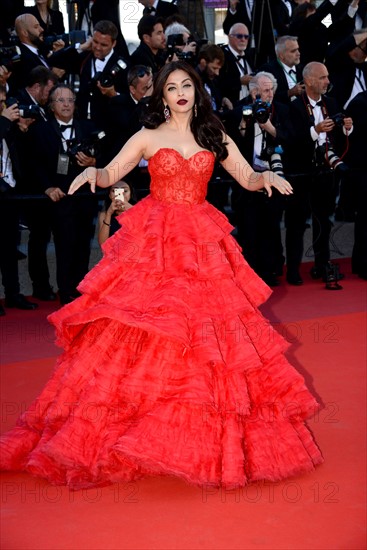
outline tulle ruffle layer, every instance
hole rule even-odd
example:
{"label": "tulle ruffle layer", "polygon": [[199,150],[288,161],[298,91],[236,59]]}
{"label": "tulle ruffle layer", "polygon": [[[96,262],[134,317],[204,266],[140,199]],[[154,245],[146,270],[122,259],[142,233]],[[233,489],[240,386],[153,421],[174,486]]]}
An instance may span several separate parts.
{"label": "tulle ruffle layer", "polygon": [[2,441],[1,468],[9,470],[24,470],[46,478],[53,484],[66,484],[75,489],[119,481],[133,480],[148,474],[179,476],[194,484],[237,486],[259,479],[276,480],[312,469],[323,460],[304,421],[319,408],[301,377],[284,358],[286,343],[255,308],[268,297],[270,291],[243,260],[239,247],[229,233],[232,229],[226,218],[207,203],[192,206],[163,204],[149,196],[120,217],[123,228],[104,245],[104,258],[81,283],[82,296],[49,317],[56,327],[59,343],[65,347],[53,375],[38,398]]}

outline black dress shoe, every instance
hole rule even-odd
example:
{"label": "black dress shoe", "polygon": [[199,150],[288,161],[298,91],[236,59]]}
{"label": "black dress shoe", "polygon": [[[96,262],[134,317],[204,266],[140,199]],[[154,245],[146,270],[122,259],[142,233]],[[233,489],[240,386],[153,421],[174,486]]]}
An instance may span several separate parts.
{"label": "black dress shoe", "polygon": [[303,285],[303,280],[300,275],[298,270],[288,270],[286,276],[287,283],[294,286],[299,286]]}
{"label": "black dress shoe", "polygon": [[336,280],[340,280],[344,279],[345,275],[341,273],[340,273],[338,269],[335,270],[335,267],[339,264],[333,264],[332,262],[328,262],[327,266],[319,267],[314,266],[310,271],[311,278],[315,280],[320,279],[324,282],[328,282],[328,278],[331,271],[336,273]]}
{"label": "black dress shoe", "polygon": [[50,288],[48,289],[37,289],[33,291],[33,297],[38,299],[42,301],[55,301],[57,297],[56,293]]}
{"label": "black dress shoe", "polygon": [[261,277],[264,281],[269,287],[276,287],[280,285],[280,282],[275,274],[270,274],[272,275],[265,275]]}
{"label": "black dress shoe", "polygon": [[10,297],[6,297],[5,300],[5,306],[9,308],[15,308],[23,310],[33,310],[38,308],[38,304],[31,302],[22,294],[17,294],[15,295]]}

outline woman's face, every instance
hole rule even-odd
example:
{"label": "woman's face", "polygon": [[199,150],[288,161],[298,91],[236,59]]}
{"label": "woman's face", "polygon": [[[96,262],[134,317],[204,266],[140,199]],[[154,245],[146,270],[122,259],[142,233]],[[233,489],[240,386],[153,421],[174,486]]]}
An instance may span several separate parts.
{"label": "woman's face", "polygon": [[129,202],[131,198],[131,191],[130,187],[127,183],[123,181],[119,181],[114,184],[110,189],[109,196],[112,201],[115,198],[114,189],[124,189],[124,198],[125,202]]}
{"label": "woman's face", "polygon": [[184,70],[175,70],[169,75],[163,88],[163,100],[165,105],[167,104],[172,114],[174,112],[179,113],[184,113],[192,110],[195,103],[195,86],[190,76]]}

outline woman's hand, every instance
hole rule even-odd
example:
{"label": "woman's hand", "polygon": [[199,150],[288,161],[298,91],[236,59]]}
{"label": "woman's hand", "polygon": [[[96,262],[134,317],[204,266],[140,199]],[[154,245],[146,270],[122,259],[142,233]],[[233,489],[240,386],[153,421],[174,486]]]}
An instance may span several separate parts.
{"label": "woman's hand", "polygon": [[68,191],[68,195],[74,194],[76,191],[86,183],[90,183],[90,188],[93,193],[95,193],[97,182],[97,178],[98,172],[96,168],[89,166],[80,174],[74,179],[70,186]]}
{"label": "woman's hand", "polygon": [[293,189],[289,182],[275,173],[270,171],[263,172],[264,187],[267,191],[269,198],[272,194],[272,187],[278,190],[281,194],[288,195],[293,194]]}

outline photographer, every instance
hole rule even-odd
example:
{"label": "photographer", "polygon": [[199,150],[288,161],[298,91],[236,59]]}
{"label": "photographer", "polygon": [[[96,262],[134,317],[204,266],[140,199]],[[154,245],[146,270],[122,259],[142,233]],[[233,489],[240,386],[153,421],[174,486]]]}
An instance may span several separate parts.
{"label": "photographer", "polygon": [[[250,96],[242,101],[233,111],[228,114],[226,127],[229,134],[234,140],[246,159],[256,171],[271,170],[279,175],[284,177],[282,159],[290,134],[288,108],[282,104],[273,103],[277,82],[271,73],[260,72],[249,81]],[[279,285],[278,277],[282,272],[284,260],[281,241],[280,222],[284,206],[283,196],[275,192],[270,199],[265,193],[250,193],[234,183],[232,194],[232,204],[235,214],[237,230],[237,239],[243,250],[243,254],[251,266],[263,279],[270,287]]]}
{"label": "photographer", "polygon": [[166,46],[166,40],[163,27],[163,20],[150,15],[148,15],[141,18],[138,24],[138,34],[140,41],[140,43],[136,50],[131,54],[131,66],[140,65],[151,67],[153,74],[157,73],[160,68],[164,65],[165,59],[163,52]]}
{"label": "photographer", "polygon": [[311,271],[311,278],[327,280],[327,272],[331,269],[329,242],[331,226],[330,217],[334,212],[336,196],[338,192],[340,173],[346,168],[340,158],[348,147],[348,135],[352,130],[352,119],[339,114],[339,109],[335,100],[325,95],[330,83],[326,66],[318,62],[311,62],[303,69],[303,77],[305,84],[305,94],[297,98],[291,104],[291,117],[294,132],[289,153],[289,176],[295,193],[288,201],[285,213],[286,233],[287,279],[290,284],[299,285],[303,282],[299,272],[303,254],[303,237],[310,206],[312,215],[312,236],[315,264]]}
{"label": "photographer", "polygon": [[71,302],[78,294],[75,288],[89,270],[90,243],[94,232],[93,220],[97,212],[97,202],[95,196],[79,196],[73,197],[67,196],[67,189],[74,177],[86,167],[96,165],[94,138],[94,126],[89,120],[78,120],[74,117],[75,105],[75,97],[73,92],[67,85],[58,85],[50,92],[49,103],[52,114],[48,121],[31,126],[29,132],[32,142],[33,171],[41,189],[49,198],[48,205],[50,212],[56,255],[56,272],[61,304]]}
{"label": "photographer", "polygon": [[[5,295],[5,307],[16,308],[24,310],[32,310],[38,308],[37,304],[31,302],[20,293],[17,250],[18,238],[18,226],[19,222],[18,201],[11,199],[15,192],[17,181],[21,175],[21,170],[19,156],[16,144],[16,124],[19,119],[19,109],[17,103],[7,106],[5,102],[6,98],[6,91],[4,86],[0,86],[0,267]],[[6,313],[0,305],[0,316]]]}
{"label": "photographer", "polygon": [[[64,75],[64,70],[53,68],[53,64],[50,58],[45,56],[41,49],[44,45],[44,31],[35,17],[31,14],[26,13],[17,17],[15,21],[15,29],[20,43],[19,47],[20,51],[20,60],[12,65],[12,74],[8,81],[12,95],[20,89],[25,87],[28,76],[31,70],[37,66],[42,65],[49,69],[52,69],[59,79]],[[64,47],[64,43],[60,40],[53,43],[52,50],[55,51]]]}
{"label": "photographer", "polygon": [[186,61],[194,66],[196,61],[196,52],[197,46],[196,42],[191,35],[189,30],[183,25],[177,22],[175,22],[166,27],[165,31],[164,31],[166,39],[166,53],[168,61],[174,61],[181,59]]}
{"label": "photographer", "polygon": [[105,127],[105,113],[109,98],[119,93],[127,91],[127,61],[117,54],[114,50],[118,33],[116,26],[109,21],[99,21],[94,27],[93,36],[77,49],[72,46],[59,51],[50,58],[54,66],[59,67],[69,72],[80,76],[80,87],[77,96],[77,105],[79,114],[81,118],[93,120],[98,128],[108,131]]}
{"label": "photographer", "polygon": [[18,107],[21,113],[18,125],[22,131],[17,131],[17,141],[21,160],[23,177],[18,181],[18,189],[21,194],[30,195],[22,204],[22,214],[29,228],[28,253],[28,268],[33,287],[33,296],[39,299],[49,301],[55,300],[56,296],[50,285],[47,257],[47,249],[51,234],[51,226],[50,213],[46,200],[32,199],[32,195],[36,195],[42,192],[36,179],[32,177],[32,136],[28,130],[32,126],[47,120],[46,108],[50,91],[57,83],[58,79],[52,71],[42,65],[33,69],[29,74],[26,87],[18,92],[14,99],[18,100]]}

